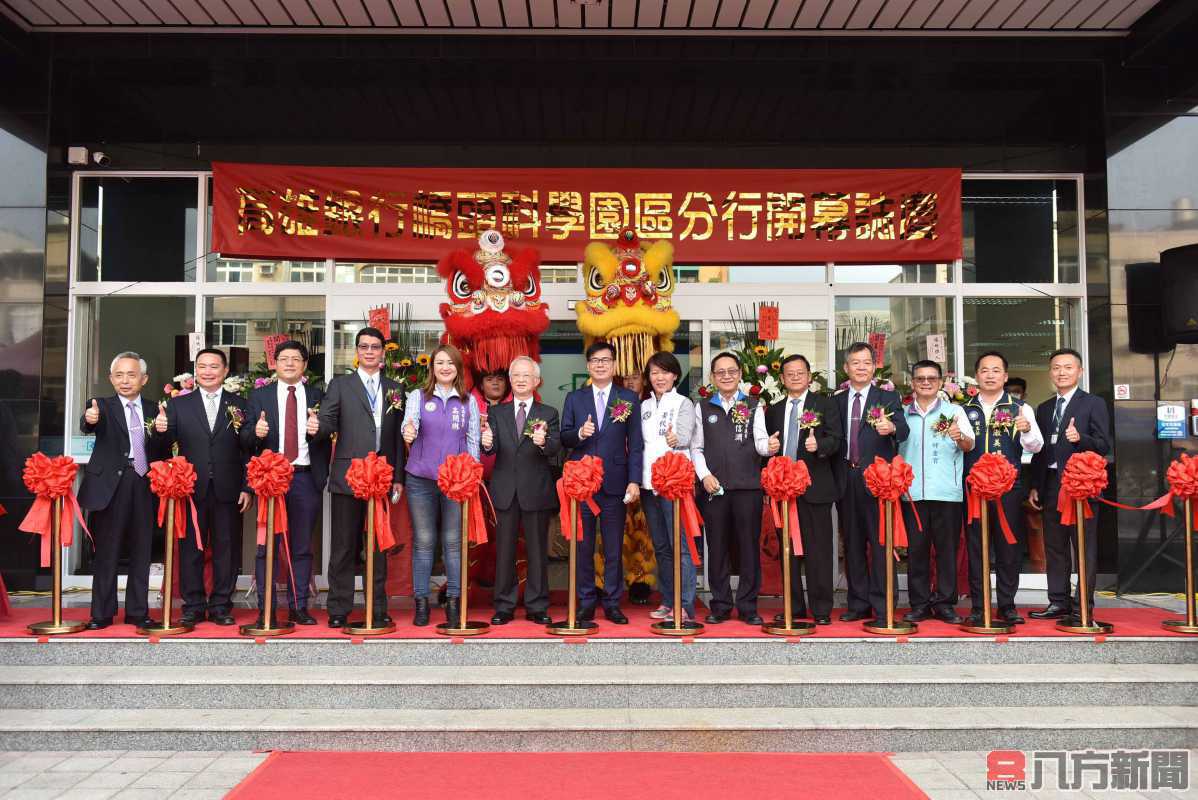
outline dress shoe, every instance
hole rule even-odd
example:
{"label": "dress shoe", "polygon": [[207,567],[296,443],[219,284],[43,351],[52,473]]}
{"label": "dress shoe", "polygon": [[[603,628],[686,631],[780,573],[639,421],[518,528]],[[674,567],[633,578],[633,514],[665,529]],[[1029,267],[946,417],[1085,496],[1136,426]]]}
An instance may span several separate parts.
{"label": "dress shoe", "polygon": [[1042,610],[1029,612],[1028,616],[1034,619],[1060,619],[1069,615],[1069,607],[1057,604],[1051,604]]}
{"label": "dress shoe", "polygon": [[[266,616],[260,612],[256,619],[255,624],[256,628],[267,628],[267,623]],[[274,628],[278,626],[273,616],[270,622],[270,627]]]}
{"label": "dress shoe", "polygon": [[904,621],[912,623],[918,623],[931,618],[932,616],[931,612],[926,608],[922,608],[918,609],[913,609],[903,617]]}
{"label": "dress shoe", "polygon": [[980,612],[971,613],[965,620],[964,624],[973,627],[980,627],[984,625],[984,615]]}
{"label": "dress shoe", "polygon": [[712,612],[705,617],[705,622],[709,624],[720,624],[730,619],[730,614],[727,612],[720,613],[716,612]]}
{"label": "dress shoe", "polygon": [[415,604],[413,620],[413,625],[420,627],[428,626],[430,619],[429,599],[426,597],[419,597],[415,599]]}
{"label": "dress shoe", "polygon": [[190,625],[194,626],[204,621],[205,621],[205,616],[202,612],[198,614],[194,612],[184,612],[179,618],[178,622],[183,625]]}
{"label": "dress shoe", "polygon": [[90,630],[100,630],[109,627],[112,623],[112,618],[104,619],[91,618],[85,625],[85,629]]}
{"label": "dress shoe", "polygon": [[753,613],[747,616],[741,614],[740,619],[745,625],[754,626],[760,626],[764,624],[763,620],[760,615],[756,613]]}
{"label": "dress shoe", "polygon": [[388,614],[384,613],[382,614],[375,614],[373,627],[380,627],[392,624],[394,619]]}
{"label": "dress shoe", "polygon": [[236,620],[229,611],[223,611],[219,612],[209,612],[208,619],[215,624],[219,626],[231,626],[236,624]]}
{"label": "dress shoe", "polygon": [[999,610],[999,616],[1001,620],[1008,624],[1013,625],[1025,624],[1025,619],[1020,615],[1015,607],[1004,608]]}
{"label": "dress shoe", "polygon": [[949,609],[945,610],[939,610],[935,612],[934,616],[942,622],[953,625],[960,625],[963,621],[961,616],[953,609]]}
{"label": "dress shoe", "polygon": [[553,624],[553,618],[546,612],[531,612],[526,615],[526,619],[531,622],[541,625],[549,625]]}
{"label": "dress shoe", "polygon": [[629,620],[619,608],[604,608],[604,614],[607,620],[615,624],[625,625],[629,623]]}
{"label": "dress shoe", "polygon": [[594,606],[580,608],[576,613],[576,619],[583,621],[593,621],[595,617],[596,611]]}
{"label": "dress shoe", "polygon": [[317,620],[305,609],[295,609],[290,611],[288,617],[289,621],[299,625],[317,625]]}
{"label": "dress shoe", "polygon": [[815,615],[813,618],[816,625],[822,626],[826,626],[831,624],[831,620],[830,616],[826,615]]}
{"label": "dress shoe", "polygon": [[457,626],[460,621],[460,597],[447,597],[444,607],[446,615],[446,620],[450,625]]}
{"label": "dress shoe", "polygon": [[347,623],[347,619],[345,615],[330,614],[328,618],[327,624],[329,628],[343,628]]}
{"label": "dress shoe", "polygon": [[513,621],[514,615],[509,612],[496,612],[492,617],[490,621],[491,625],[505,625]]}
{"label": "dress shoe", "polygon": [[125,618],[125,624],[143,628],[159,625],[158,621],[148,616],[139,618]]}
{"label": "dress shoe", "polygon": [[867,619],[870,615],[868,612],[861,612],[850,610],[843,612],[840,618],[841,621],[850,622],[858,621]]}

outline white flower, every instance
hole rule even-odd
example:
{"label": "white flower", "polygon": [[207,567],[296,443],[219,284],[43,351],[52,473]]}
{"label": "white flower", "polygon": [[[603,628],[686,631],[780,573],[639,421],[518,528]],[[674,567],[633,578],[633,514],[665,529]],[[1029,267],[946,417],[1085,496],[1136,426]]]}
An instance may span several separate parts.
{"label": "white flower", "polygon": [[751,382],[745,381],[741,381],[738,386],[738,390],[742,393],[748,395],[752,386]]}
{"label": "white flower", "polygon": [[244,387],[244,379],[240,376],[228,376],[222,384],[224,390],[236,394],[240,393]]}
{"label": "white flower", "polygon": [[816,380],[810,381],[810,389],[815,392],[819,393],[823,392],[824,388],[821,382]]}
{"label": "white flower", "polygon": [[185,372],[175,376],[172,378],[172,382],[176,383],[181,384],[185,381],[192,380],[194,376],[190,373]]}

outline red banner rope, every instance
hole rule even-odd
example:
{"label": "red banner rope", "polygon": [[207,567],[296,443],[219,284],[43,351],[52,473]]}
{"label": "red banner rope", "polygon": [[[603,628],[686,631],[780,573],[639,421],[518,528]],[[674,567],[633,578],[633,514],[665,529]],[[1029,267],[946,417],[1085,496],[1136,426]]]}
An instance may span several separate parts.
{"label": "red banner rope", "polygon": [[801,534],[796,499],[807,491],[811,485],[810,474],[805,462],[784,456],[774,456],[761,472],[761,482],[763,489],[770,500],[770,505],[776,528],[784,528],[780,512],[779,503],[789,501],[788,513],[792,555],[800,556],[804,554],[801,538]]}
{"label": "red banner rope", "polygon": [[149,466],[149,479],[151,492],[159,498],[157,522],[160,527],[165,524],[166,514],[170,500],[177,500],[173,523],[173,539],[184,539],[186,535],[186,514],[183,509],[178,507],[184,499],[189,503],[197,550],[203,552],[203,544],[193,497],[197,476],[193,466],[182,456],[175,456],[170,459],[152,462]]}
{"label": "red banner rope", "polygon": [[[559,513],[562,537],[568,540],[571,538],[571,524],[568,500],[585,503],[597,518],[601,511],[592,497],[601,489],[604,473],[602,460],[594,456],[585,456],[579,459],[565,462],[561,478],[555,483],[559,501]],[[583,540],[582,515],[578,514],[574,536],[577,541]]]}
{"label": "red banner rope", "polygon": [[682,538],[686,541],[694,566],[702,565],[694,540],[701,534],[701,526],[699,514],[694,498],[695,484],[695,471],[692,461],[681,453],[671,451],[657,458],[651,466],[651,480],[654,492],[671,501],[679,501],[682,522],[686,533]]}
{"label": "red banner rope", "polygon": [[394,470],[385,457],[373,452],[364,457],[352,459],[346,474],[346,482],[357,498],[368,502],[368,513],[374,516],[374,531],[377,550],[381,552],[394,547],[395,543],[391,528],[389,495],[393,484]]}
{"label": "red banner rope", "polygon": [[63,503],[59,526],[61,546],[70,546],[73,542],[73,520],[77,520],[84,531],[91,538],[72,488],[79,467],[70,456],[50,457],[38,451],[26,460],[23,476],[24,485],[36,498],[29,511],[19,526],[19,530],[42,535],[40,566],[51,567],[53,500],[63,498]]}
{"label": "red banner rope", "polygon": [[1007,543],[1013,545],[1017,542],[1005,514],[1001,498],[1012,489],[1019,473],[1001,453],[986,453],[980,457],[970,471],[966,479],[967,489],[967,523],[981,517],[983,503],[995,500],[1001,529]]}
{"label": "red banner rope", "polygon": [[487,495],[482,483],[484,469],[482,464],[468,453],[460,453],[446,457],[438,471],[437,485],[449,499],[459,503],[469,501],[469,542],[480,545],[488,541],[483,503],[483,497]]}
{"label": "red banner rope", "polygon": [[[288,572],[293,598],[297,595],[289,543],[288,522],[285,499],[294,475],[294,467],[284,455],[267,449],[257,456],[251,458],[247,466],[247,482],[258,498],[257,528],[257,544],[265,547],[267,543],[268,508],[274,505],[274,534],[283,536],[284,551],[288,564]],[[265,580],[275,580],[273,576],[265,576]]]}
{"label": "red banner rope", "polygon": [[[863,475],[867,489],[878,501],[879,527],[879,542],[885,545],[885,502],[895,503],[894,524],[893,522],[894,547],[908,547],[907,535],[903,515],[899,513],[898,504],[914,481],[913,469],[900,455],[896,455],[892,461],[888,462],[876,456],[873,463],[865,469]],[[917,515],[917,525],[920,524]]]}

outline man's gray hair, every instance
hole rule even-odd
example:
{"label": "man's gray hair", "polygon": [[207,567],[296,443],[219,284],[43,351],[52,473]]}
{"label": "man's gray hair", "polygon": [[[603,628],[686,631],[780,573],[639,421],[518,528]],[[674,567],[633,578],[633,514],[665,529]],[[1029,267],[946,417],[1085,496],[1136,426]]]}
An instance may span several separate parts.
{"label": "man's gray hair", "polygon": [[509,377],[512,368],[519,362],[526,362],[532,365],[533,370],[535,377],[539,379],[541,376],[541,368],[539,363],[534,359],[527,355],[520,355],[513,359],[509,365]]}
{"label": "man's gray hair", "polygon": [[118,361],[124,359],[134,359],[138,361],[141,372],[144,375],[148,374],[148,367],[146,361],[137,352],[131,351],[124,351],[116,355],[113,359],[110,366],[110,374],[115,372]]}

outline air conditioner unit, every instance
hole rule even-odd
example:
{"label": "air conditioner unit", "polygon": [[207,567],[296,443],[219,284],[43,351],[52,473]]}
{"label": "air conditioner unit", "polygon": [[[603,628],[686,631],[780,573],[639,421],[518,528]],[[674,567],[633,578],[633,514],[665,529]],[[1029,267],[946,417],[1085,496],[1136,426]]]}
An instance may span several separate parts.
{"label": "air conditioner unit", "polygon": [[261,275],[266,276],[272,276],[275,271],[275,265],[271,263],[267,263],[259,266],[259,271]]}
{"label": "air conditioner unit", "polygon": [[273,325],[273,321],[269,320],[254,320],[254,327],[255,331],[268,331],[272,329]]}

